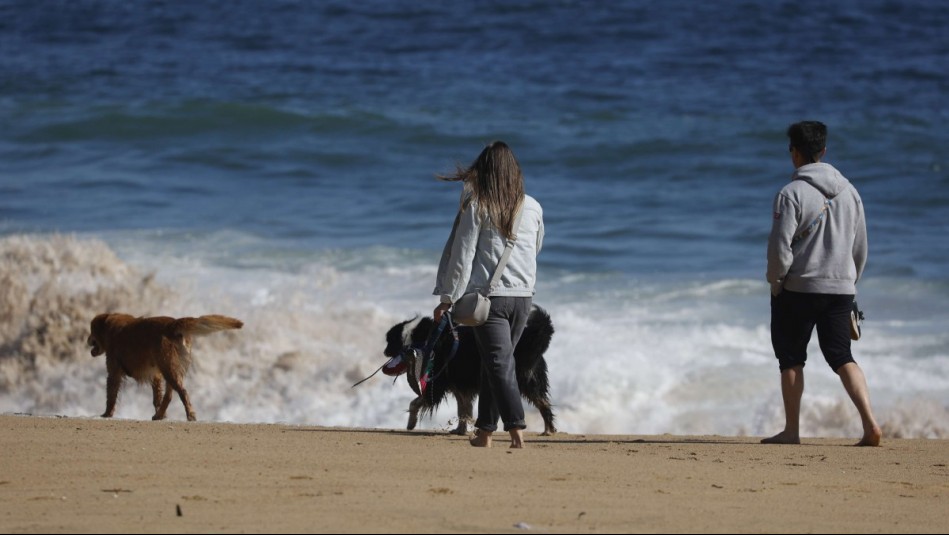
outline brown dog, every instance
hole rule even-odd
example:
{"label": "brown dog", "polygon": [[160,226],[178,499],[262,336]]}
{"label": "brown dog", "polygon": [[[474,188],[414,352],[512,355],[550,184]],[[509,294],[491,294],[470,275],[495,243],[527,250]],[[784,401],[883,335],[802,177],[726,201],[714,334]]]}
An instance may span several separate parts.
{"label": "brown dog", "polygon": [[[156,411],[152,420],[164,419],[173,391],[177,392],[183,404],[189,421],[195,421],[196,417],[183,381],[191,363],[192,337],[229,329],[240,329],[244,324],[237,319],[216,315],[177,319],[169,317],[138,318],[125,314],[100,314],[91,323],[91,333],[88,339],[92,356],[97,357],[105,352],[108,375],[107,382],[107,408],[102,417],[108,418],[113,416],[119,390],[126,375],[141,383],[150,382],[153,390],[153,403]],[[167,389],[163,391],[163,381],[167,383]]]}

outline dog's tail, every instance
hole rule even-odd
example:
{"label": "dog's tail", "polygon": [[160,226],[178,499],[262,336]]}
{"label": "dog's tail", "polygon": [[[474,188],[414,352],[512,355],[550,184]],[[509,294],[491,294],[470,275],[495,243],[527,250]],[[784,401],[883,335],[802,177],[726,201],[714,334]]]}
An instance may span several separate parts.
{"label": "dog's tail", "polygon": [[177,319],[167,327],[169,334],[181,336],[199,336],[211,334],[222,330],[239,329],[243,327],[243,322],[234,318],[218,315],[208,315],[195,318],[188,317]]}

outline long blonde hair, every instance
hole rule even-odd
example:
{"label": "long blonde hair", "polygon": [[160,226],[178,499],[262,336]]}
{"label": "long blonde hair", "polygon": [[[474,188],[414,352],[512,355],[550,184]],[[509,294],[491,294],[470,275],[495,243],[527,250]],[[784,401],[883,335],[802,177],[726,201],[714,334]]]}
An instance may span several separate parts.
{"label": "long blonde hair", "polygon": [[524,185],[522,171],[510,147],[505,142],[497,141],[487,146],[467,169],[459,167],[454,175],[438,175],[439,179],[449,181],[464,181],[464,190],[461,209],[465,209],[473,200],[478,202],[479,214],[483,221],[488,218],[506,239],[515,237],[516,231],[513,226],[516,213],[524,198]]}

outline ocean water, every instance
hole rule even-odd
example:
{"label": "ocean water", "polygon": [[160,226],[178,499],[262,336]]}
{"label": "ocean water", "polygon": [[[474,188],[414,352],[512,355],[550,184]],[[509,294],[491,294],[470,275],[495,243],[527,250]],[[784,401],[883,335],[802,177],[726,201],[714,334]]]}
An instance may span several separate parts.
{"label": "ocean water", "polygon": [[[188,385],[200,420],[395,428],[403,426],[412,392],[404,382],[377,377],[354,390],[349,386],[381,365],[386,329],[436,306],[431,292],[438,257],[457,207],[458,187],[433,178],[469,162],[493,139],[507,140],[520,159],[529,192],[544,205],[547,231],[535,301],[550,311],[557,331],[547,357],[559,428],[572,433],[681,433],[766,435],[783,425],[777,366],[770,347],[768,288],[763,278],[772,199],[792,173],[784,130],[798,119],[821,119],[830,129],[827,158],[856,184],[867,208],[871,255],[858,299],[869,317],[854,353],[867,375],[875,410],[890,436],[949,437],[949,251],[945,237],[949,228],[949,110],[949,4],[937,1],[751,2],[528,2],[432,3],[398,2],[33,2],[0,0],[0,408],[0,412],[94,416],[104,409],[105,363],[91,358],[84,344],[90,318],[109,309],[145,315],[228,314],[246,321],[244,330],[200,339]],[[803,433],[810,436],[859,436],[859,420],[836,376],[824,364],[814,340],[804,402]],[[148,389],[127,384],[116,416],[149,418]],[[451,402],[420,426],[447,430],[455,413]],[[528,409],[531,429],[541,428],[539,415]],[[185,417],[176,400],[169,417]]]}

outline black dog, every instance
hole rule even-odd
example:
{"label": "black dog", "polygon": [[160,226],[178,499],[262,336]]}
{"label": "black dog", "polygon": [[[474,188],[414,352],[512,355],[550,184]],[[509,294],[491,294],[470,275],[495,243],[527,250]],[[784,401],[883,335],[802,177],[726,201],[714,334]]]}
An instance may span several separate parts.
{"label": "black dog", "polygon": [[[445,362],[451,352],[454,339],[447,329],[435,344],[434,353],[434,363],[435,379],[424,396],[419,396],[410,403],[408,429],[413,430],[417,423],[419,411],[431,414],[443,400],[446,393],[451,393],[457,401],[459,424],[451,433],[462,435],[467,434],[467,423],[473,419],[473,403],[481,389],[481,360],[471,327],[456,327],[459,343],[457,352],[445,368]],[[545,424],[544,436],[555,433],[554,418],[549,399],[549,388],[547,364],[543,356],[549,346],[554,330],[549,314],[543,309],[535,305],[532,309],[524,331],[514,351],[517,383],[522,396],[539,409]],[[387,345],[383,355],[389,358],[401,357],[403,361],[413,360],[412,351],[424,346],[434,325],[433,318],[425,317],[402,322],[392,327],[386,335]],[[399,375],[405,372],[406,365],[386,370],[387,375]]]}

